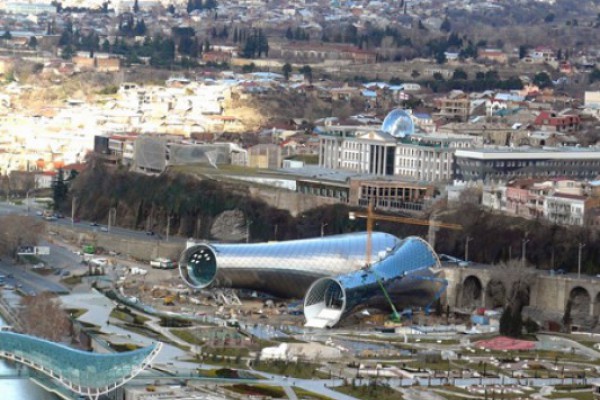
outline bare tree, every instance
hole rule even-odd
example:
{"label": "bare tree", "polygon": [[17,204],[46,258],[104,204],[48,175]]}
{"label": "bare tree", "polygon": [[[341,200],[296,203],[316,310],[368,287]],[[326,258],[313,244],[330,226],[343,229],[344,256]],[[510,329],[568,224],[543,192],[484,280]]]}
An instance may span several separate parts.
{"label": "bare tree", "polygon": [[44,292],[36,296],[27,296],[22,298],[21,302],[23,306],[19,312],[20,319],[23,321],[24,328],[27,334],[39,337],[56,342],[62,341],[70,332],[70,322],[65,312],[60,306],[60,302],[55,294]]}
{"label": "bare tree", "polygon": [[0,232],[0,254],[9,255],[16,257],[17,250],[21,246],[34,246],[38,243],[40,236],[45,230],[45,223],[33,217],[22,216],[18,215],[8,215],[0,217],[0,225],[2,229]]}
{"label": "bare tree", "polygon": [[535,278],[535,271],[532,267],[524,266],[519,260],[510,260],[510,261],[497,264],[492,270],[492,278],[490,282],[494,282],[501,283],[504,288],[505,298],[505,306],[510,306],[515,311],[516,309],[520,313],[521,309],[529,303],[529,298],[530,288]]}

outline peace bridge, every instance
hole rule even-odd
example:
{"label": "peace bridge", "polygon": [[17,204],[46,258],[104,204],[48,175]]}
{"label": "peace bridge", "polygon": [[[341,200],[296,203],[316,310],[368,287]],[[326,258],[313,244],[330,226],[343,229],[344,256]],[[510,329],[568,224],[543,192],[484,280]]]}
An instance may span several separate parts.
{"label": "peace bridge", "polygon": [[102,354],[83,351],[34,337],[7,331],[0,331],[0,357],[17,362],[45,375],[72,392],[93,399],[97,399],[102,395],[112,391],[128,382],[149,366],[162,347],[160,342],[147,347],[132,351],[120,353]]}

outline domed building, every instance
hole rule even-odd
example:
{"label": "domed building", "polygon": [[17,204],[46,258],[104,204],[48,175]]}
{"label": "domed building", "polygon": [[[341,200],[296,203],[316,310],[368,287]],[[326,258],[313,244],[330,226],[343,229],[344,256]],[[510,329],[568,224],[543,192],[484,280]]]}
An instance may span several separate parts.
{"label": "domed building", "polygon": [[415,130],[415,126],[412,118],[410,114],[406,111],[402,109],[395,109],[389,113],[384,120],[381,129],[382,131],[387,133],[394,137],[399,138],[403,138],[414,134]]}
{"label": "domed building", "polygon": [[411,111],[398,108],[388,113],[379,130],[372,126],[364,127],[334,125],[319,127],[318,131],[320,144],[319,165],[323,168],[352,171],[362,174],[434,182],[447,182],[453,180],[453,153],[458,148],[472,147],[476,139],[466,135],[452,135],[421,132],[416,125]]}

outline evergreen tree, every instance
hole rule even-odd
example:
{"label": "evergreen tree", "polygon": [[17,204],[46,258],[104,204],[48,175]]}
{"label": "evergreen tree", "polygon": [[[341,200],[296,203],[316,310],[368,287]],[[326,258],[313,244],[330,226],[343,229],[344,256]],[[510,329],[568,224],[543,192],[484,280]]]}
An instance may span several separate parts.
{"label": "evergreen tree", "polygon": [[511,331],[512,331],[511,327],[512,321],[512,311],[510,306],[507,306],[504,310],[499,322],[499,331],[501,335],[507,336],[511,336]]}
{"label": "evergreen tree", "polygon": [[36,49],[38,44],[37,38],[35,36],[31,36],[28,42],[28,47],[33,48],[31,49]]}
{"label": "evergreen tree", "polygon": [[67,45],[62,49],[61,56],[63,59],[68,60],[72,58],[75,52],[72,46],[71,45]]}
{"label": "evergreen tree", "polygon": [[59,169],[56,178],[52,181],[53,201],[54,202],[53,206],[55,210],[58,210],[66,199],[67,198],[68,188],[64,178],[64,173],[63,169]]}
{"label": "evergreen tree", "polygon": [[144,19],[141,19],[137,21],[137,22],[134,29],[134,32],[136,36],[144,36],[147,30]]}
{"label": "evergreen tree", "polygon": [[109,43],[108,39],[105,39],[102,44],[102,51],[106,53],[109,53],[110,51],[110,41]]}
{"label": "evergreen tree", "polygon": [[292,67],[289,63],[285,63],[282,68],[282,71],[286,81],[290,80],[289,79],[290,74],[292,71]]}
{"label": "evergreen tree", "polygon": [[294,35],[292,30],[291,27],[288,27],[285,35],[286,39],[290,40],[294,39]]}
{"label": "evergreen tree", "polygon": [[312,73],[312,69],[310,66],[306,65],[304,65],[304,66],[300,68],[299,72],[303,74],[306,80],[307,80],[311,83],[312,83],[313,77]]}
{"label": "evergreen tree", "polygon": [[526,57],[527,56],[528,48],[526,45],[520,45],[519,48],[519,59],[522,59]]}
{"label": "evergreen tree", "polygon": [[3,35],[2,34],[2,38],[5,40],[9,40],[12,39],[12,35],[8,29],[6,29]]}
{"label": "evergreen tree", "polygon": [[172,15],[175,14],[175,8],[173,4],[169,4],[169,6],[167,8],[167,12]]}
{"label": "evergreen tree", "polygon": [[533,83],[538,86],[538,87],[543,88],[551,87],[553,84],[551,79],[549,75],[545,72],[540,72],[535,75],[533,79]]}
{"label": "evergreen tree", "polygon": [[134,13],[138,13],[140,10],[140,9],[139,5],[138,0],[134,0],[133,11]]}
{"label": "evergreen tree", "polygon": [[440,30],[443,32],[450,32],[451,28],[451,23],[447,16],[442,23],[440,27]]}
{"label": "evergreen tree", "polygon": [[594,83],[595,82],[600,81],[600,68],[599,70],[596,66],[591,72],[589,76],[589,80],[590,84]]}
{"label": "evergreen tree", "polygon": [[235,43],[237,43],[239,38],[238,35],[238,31],[237,27],[234,28],[233,41]]}
{"label": "evergreen tree", "polygon": [[459,68],[455,70],[454,69],[453,75],[451,79],[454,80],[467,80],[468,78],[468,77],[467,73],[463,70]]}
{"label": "evergreen tree", "polygon": [[564,330],[569,334],[571,330],[572,318],[571,314],[572,310],[572,301],[573,300],[569,299],[565,307],[565,310],[562,321]]}

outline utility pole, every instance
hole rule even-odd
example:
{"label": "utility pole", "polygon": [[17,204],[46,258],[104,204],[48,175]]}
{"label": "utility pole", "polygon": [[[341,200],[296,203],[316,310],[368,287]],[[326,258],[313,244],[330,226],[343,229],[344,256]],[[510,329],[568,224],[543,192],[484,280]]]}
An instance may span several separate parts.
{"label": "utility pole", "polygon": [[465,240],[465,262],[468,262],[469,260],[469,243],[474,239],[468,236],[467,236]]}
{"label": "utility pole", "polygon": [[579,243],[578,248],[578,279],[582,278],[581,277],[581,266],[582,250],[586,245],[582,243]]}

